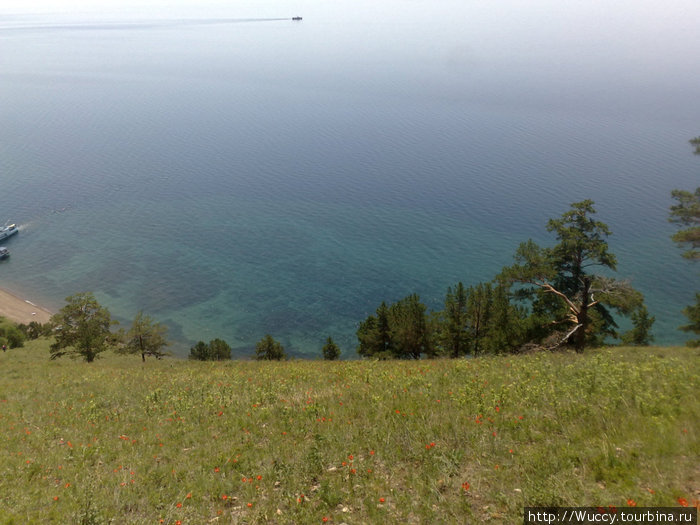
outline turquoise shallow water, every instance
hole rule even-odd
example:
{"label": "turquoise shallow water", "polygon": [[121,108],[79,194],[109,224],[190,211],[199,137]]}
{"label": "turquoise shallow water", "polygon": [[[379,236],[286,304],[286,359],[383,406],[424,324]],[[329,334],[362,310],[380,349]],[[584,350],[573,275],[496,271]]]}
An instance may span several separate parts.
{"label": "turquoise shallow water", "polygon": [[[272,20],[282,7],[269,3],[258,17],[254,6],[163,14],[2,15],[0,163],[2,219],[22,224],[22,232],[8,243],[13,257],[0,265],[0,286],[36,297],[55,310],[68,294],[90,289],[120,320],[131,320],[138,309],[169,325],[176,352],[184,355],[195,340],[224,337],[239,355],[251,354],[255,342],[269,332],[296,354],[317,355],[328,334],[337,339],[347,357],[354,354],[356,324],[379,305],[417,291],[428,305],[438,308],[448,285],[489,279],[509,262],[518,243],[531,237],[546,244],[545,222],[579,199],[591,198],[614,233],[609,242],[619,261],[619,271],[645,294],[656,323],[658,343],[682,342],[680,309],[692,300],[698,274],[668,239],[674,228],[666,222],[670,189],[696,187],[700,165],[686,141],[698,133],[700,110],[696,98],[681,96],[698,85],[698,74],[673,52],[678,47],[697,48],[697,33],[680,31],[688,10],[666,11],[668,27],[640,8],[632,28],[613,13],[593,29],[578,21],[593,17],[596,5],[578,6],[576,14],[559,10],[553,2],[539,2],[530,16],[547,12],[537,36],[527,30],[534,21],[517,9],[508,16],[477,1],[473,5],[388,2],[396,11],[369,3],[328,5],[312,1],[299,4],[304,21]],[[630,45],[652,28],[658,36],[655,51]]]}

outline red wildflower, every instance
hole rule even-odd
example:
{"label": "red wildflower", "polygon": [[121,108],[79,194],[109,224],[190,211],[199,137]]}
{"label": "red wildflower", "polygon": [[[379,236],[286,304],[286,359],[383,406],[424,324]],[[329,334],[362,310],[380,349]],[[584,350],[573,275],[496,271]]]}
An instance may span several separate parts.
{"label": "red wildflower", "polygon": [[379,502],[382,503],[386,502],[385,501],[385,498],[381,497],[380,499],[379,497]]}
{"label": "red wildflower", "polygon": [[679,497],[678,496],[677,501],[681,506],[686,507],[688,506],[688,502],[685,498],[681,497]]}
{"label": "red wildflower", "polygon": [[465,482],[462,484],[462,488],[466,491],[469,490],[470,486],[471,485],[467,482]]}
{"label": "red wildflower", "polygon": [[631,507],[637,506],[637,503],[632,499],[627,499],[627,505]]}
{"label": "red wildflower", "polygon": [[176,505],[177,508],[181,508],[182,507],[182,503],[180,502],[179,501]]}

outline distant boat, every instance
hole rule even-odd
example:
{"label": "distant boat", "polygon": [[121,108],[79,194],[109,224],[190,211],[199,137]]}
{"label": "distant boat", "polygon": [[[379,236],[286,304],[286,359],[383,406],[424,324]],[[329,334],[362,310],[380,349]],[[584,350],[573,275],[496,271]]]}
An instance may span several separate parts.
{"label": "distant boat", "polygon": [[291,19],[294,21],[301,21],[302,19],[302,17],[298,16],[296,16]]}
{"label": "distant boat", "polygon": [[0,260],[2,260],[8,258],[10,254],[9,251],[6,247],[0,247]]}
{"label": "distant boat", "polygon": [[1,241],[15,234],[19,231],[17,226],[15,224],[11,224],[11,225],[0,228],[0,241]]}

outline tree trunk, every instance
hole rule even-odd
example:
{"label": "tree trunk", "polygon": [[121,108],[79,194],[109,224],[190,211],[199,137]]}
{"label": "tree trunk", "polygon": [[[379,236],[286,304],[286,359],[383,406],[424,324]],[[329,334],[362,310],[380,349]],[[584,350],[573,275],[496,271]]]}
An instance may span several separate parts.
{"label": "tree trunk", "polygon": [[574,335],[574,347],[577,353],[583,353],[585,347],[587,328],[589,323],[588,314],[588,299],[591,283],[588,279],[584,279],[583,288],[579,312],[577,316],[577,322],[581,325],[578,331]]}

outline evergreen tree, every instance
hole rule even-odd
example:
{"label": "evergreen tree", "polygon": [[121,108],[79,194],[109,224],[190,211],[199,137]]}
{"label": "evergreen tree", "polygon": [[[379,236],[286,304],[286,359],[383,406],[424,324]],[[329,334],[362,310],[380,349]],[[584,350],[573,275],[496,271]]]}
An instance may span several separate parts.
{"label": "evergreen tree", "polygon": [[189,359],[193,360],[197,360],[204,361],[211,360],[211,354],[210,350],[209,345],[202,341],[198,341],[190,350]]}
{"label": "evergreen tree", "polygon": [[467,292],[462,282],[459,282],[455,288],[448,287],[445,299],[444,310],[438,314],[436,322],[437,326],[436,330],[438,343],[445,355],[454,358],[460,357],[464,355],[469,351],[470,337],[470,333],[467,306],[468,297]]}
{"label": "evergreen tree", "polygon": [[211,361],[219,361],[231,359],[231,348],[224,340],[218,339],[211,340],[208,344],[202,341],[198,341],[195,346],[191,347],[189,357],[190,360]]}
{"label": "evergreen tree", "polygon": [[279,342],[273,339],[271,335],[267,334],[256,345],[256,352],[255,359],[260,360],[281,360],[286,359],[287,356],[283,347]]}
{"label": "evergreen tree", "polygon": [[[700,261],[700,186],[693,193],[681,190],[674,190],[671,195],[678,203],[671,207],[669,221],[684,227],[671,237],[680,246],[687,248],[683,256],[694,261]],[[683,309],[682,313],[690,320],[690,324],[679,327],[684,331],[700,334],[700,293],[696,293],[696,303]],[[700,154],[700,136],[689,141],[695,147],[694,154]],[[688,346],[700,346],[700,339],[688,341]]]}
{"label": "evergreen tree", "polygon": [[488,336],[485,346],[486,351],[494,353],[506,353],[513,352],[525,342],[524,335],[524,325],[525,313],[511,302],[507,284],[498,281],[492,288],[490,306]]}
{"label": "evergreen tree", "polygon": [[389,309],[384,301],[376,310],[376,315],[370,315],[365,321],[361,322],[356,333],[359,343],[357,350],[358,354],[363,357],[370,357],[387,358],[392,356],[391,339],[389,324]]}
{"label": "evergreen tree", "polygon": [[217,338],[209,342],[209,350],[210,360],[220,361],[225,360],[231,360],[231,347],[223,340]]}
{"label": "evergreen tree", "polygon": [[622,335],[622,343],[637,346],[647,346],[655,339],[651,333],[651,328],[656,318],[650,315],[645,305],[641,305],[632,313],[631,318],[633,325],[633,329]]}
{"label": "evergreen tree", "polygon": [[[683,309],[683,314],[689,319],[690,323],[686,325],[681,326],[680,329],[686,332],[691,332],[696,335],[700,335],[700,293],[696,293],[696,303]],[[686,345],[692,347],[700,347],[700,339],[686,341]]]}
{"label": "evergreen tree", "polygon": [[591,218],[595,211],[591,199],[571,204],[571,208],[558,219],[551,219],[546,228],[555,234],[558,244],[551,248],[542,248],[530,240],[521,244],[516,252],[514,265],[503,269],[501,279],[522,285],[521,291],[532,301],[533,313],[539,318],[548,318],[550,330],[561,325],[568,325],[559,343],[570,340],[577,352],[582,352],[586,344],[600,341],[601,335],[616,335],[616,325],[609,309],[613,309],[620,314],[628,315],[643,302],[642,295],[630,287],[628,283],[591,272],[591,268],[598,267],[608,271],[616,270],[616,257],[608,251],[607,237],[611,234],[606,224]]}
{"label": "evergreen tree", "polygon": [[337,344],[333,340],[330,336],[327,339],[325,344],[322,349],[322,354],[325,360],[336,360],[339,358],[341,351]]}
{"label": "evergreen tree", "polygon": [[420,302],[418,294],[413,294],[390,305],[388,316],[391,346],[394,357],[419,359],[421,353],[432,354],[431,336],[426,311],[426,306]]}
{"label": "evergreen tree", "polygon": [[485,343],[489,333],[491,312],[492,294],[492,285],[489,283],[480,283],[477,285],[469,288],[467,296],[466,314],[470,331],[469,338],[470,343],[469,348],[469,353],[475,356],[484,351],[486,346]]}

